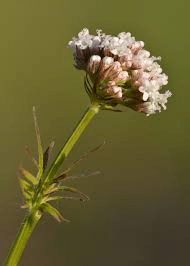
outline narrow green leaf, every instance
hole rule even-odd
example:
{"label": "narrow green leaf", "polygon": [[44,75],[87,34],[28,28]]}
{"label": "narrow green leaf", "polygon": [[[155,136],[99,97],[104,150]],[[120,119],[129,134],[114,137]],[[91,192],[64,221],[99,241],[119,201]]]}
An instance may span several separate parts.
{"label": "narrow green leaf", "polygon": [[29,184],[26,180],[19,178],[19,180],[21,188],[27,191],[31,191],[29,192],[33,191],[33,189],[30,183]]}
{"label": "narrow green leaf", "polygon": [[54,142],[55,141],[51,142],[46,150],[43,155],[43,170],[44,172],[46,168],[49,160],[49,157],[51,153],[54,146]]}
{"label": "narrow green leaf", "polygon": [[21,208],[26,209],[27,208],[28,209],[32,209],[32,204],[31,200],[26,200],[25,204],[21,206]]}
{"label": "narrow green leaf", "polygon": [[[68,173],[75,167],[83,160],[87,158],[90,154],[95,152],[100,149],[104,144],[105,146],[105,140],[104,142],[91,150],[87,152],[77,160],[66,170],[61,174],[58,177],[54,178],[54,182],[57,182],[67,178],[69,178]],[[97,173],[96,171],[95,173]]]}
{"label": "narrow green leaf", "polygon": [[63,217],[58,210],[51,205],[52,204],[47,203],[43,203],[41,206],[41,210],[48,213],[54,217],[58,222],[59,220],[59,222],[63,220],[64,221],[65,221],[69,222],[70,221],[64,218]]}
{"label": "narrow green leaf", "polygon": [[90,154],[95,152],[97,151],[105,145],[105,140],[104,142],[91,150],[82,155],[80,158],[73,163],[72,164],[64,173],[67,173],[75,167],[83,160],[87,158]]}
{"label": "narrow green leaf", "polygon": [[102,172],[99,171],[97,171],[87,174],[82,174],[74,176],[68,176],[64,179],[76,179],[85,178],[93,176],[98,175]]}
{"label": "narrow green leaf", "polygon": [[58,182],[62,180],[67,178],[67,173],[71,170],[69,169],[63,172],[57,177],[54,178],[52,182]]}
{"label": "narrow green leaf", "polygon": [[22,190],[22,193],[25,199],[27,200],[31,199],[32,196],[31,193],[24,190]]}
{"label": "narrow green leaf", "polygon": [[20,166],[19,169],[21,173],[23,176],[24,177],[30,182],[34,185],[37,185],[38,183],[38,182],[37,178],[32,175],[29,171]]}
{"label": "narrow green leaf", "polygon": [[38,160],[39,170],[37,176],[38,181],[42,176],[43,172],[43,151],[41,142],[40,133],[39,127],[37,122],[36,111],[34,105],[33,108],[33,115],[35,127],[37,141],[38,151]]}
{"label": "narrow green leaf", "polygon": [[44,191],[44,195],[47,196],[52,194],[56,192],[58,192],[64,189],[63,188],[63,187],[57,184],[52,184],[48,189]]}
{"label": "narrow green leaf", "polygon": [[56,188],[60,185],[53,183],[55,184],[52,184],[45,189],[44,191],[44,195],[48,195],[53,193],[57,191],[58,189]]}
{"label": "narrow green leaf", "polygon": [[81,197],[77,197],[65,196],[50,196],[46,198],[42,201],[45,202],[54,201],[63,199],[70,200],[87,201],[85,199]]}
{"label": "narrow green leaf", "polygon": [[19,177],[19,181],[21,189],[23,196],[27,199],[29,199],[33,196],[34,192],[32,187],[27,181],[20,178]]}
{"label": "narrow green leaf", "polygon": [[86,201],[84,198],[78,197],[64,196],[63,195],[62,199],[67,200],[75,200],[82,201],[82,202]]}
{"label": "narrow green leaf", "polygon": [[60,200],[64,198],[61,196],[47,196],[49,197],[45,197],[42,201],[43,202],[47,202],[51,201]]}
{"label": "narrow green leaf", "polygon": [[84,200],[89,200],[89,197],[80,191],[74,188],[69,187],[65,186],[59,186],[59,190],[62,190],[73,193],[80,195]]}

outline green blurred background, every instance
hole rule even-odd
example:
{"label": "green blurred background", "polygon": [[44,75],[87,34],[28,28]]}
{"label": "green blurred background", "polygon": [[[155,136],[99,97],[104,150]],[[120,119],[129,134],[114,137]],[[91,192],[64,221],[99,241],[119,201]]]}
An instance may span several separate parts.
{"label": "green blurred background", "polygon": [[83,162],[72,174],[77,174],[101,171],[100,175],[74,181],[69,183],[88,194],[92,200],[84,204],[79,202],[61,202],[57,205],[67,219],[71,219],[72,223],[58,223],[48,216],[41,221],[29,242],[19,265],[66,266],[143,266],[170,266],[190,266],[189,250],[190,242],[190,178],[189,174],[190,144],[189,101],[190,97],[189,74],[190,47],[189,20],[190,2],[186,0],[176,1],[162,0],[158,1],[146,0],[93,1],[45,0],[9,0],[0,2],[0,26],[1,30],[0,53],[0,119],[1,123],[0,138],[0,253],[1,266],[24,216],[24,211],[20,209],[21,195],[17,180],[17,170],[20,163],[32,169],[24,154],[24,145],[28,145],[36,152],[34,129],[32,118],[32,106],[36,105],[44,145],[55,139],[54,156],[73,129],[89,102],[83,87],[83,73],[74,69],[71,51],[66,48],[68,41],[84,27],[88,27],[93,35],[97,28],[108,34],[117,34],[122,31],[130,31],[136,39],[145,41],[145,48],[157,56],[162,55],[161,65],[169,77],[168,89],[172,90],[174,96],[169,99],[167,111],[155,116],[148,117],[127,109],[124,113],[116,113],[103,111],[96,117],[78,142],[65,163],[65,168],[87,151],[106,141],[106,145]]}

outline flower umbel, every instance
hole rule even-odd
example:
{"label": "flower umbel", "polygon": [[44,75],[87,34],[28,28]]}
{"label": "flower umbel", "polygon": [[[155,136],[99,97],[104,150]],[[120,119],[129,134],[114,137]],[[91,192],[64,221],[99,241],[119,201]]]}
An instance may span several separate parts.
{"label": "flower umbel", "polygon": [[90,97],[93,102],[97,102],[104,108],[114,107],[119,104],[129,107],[135,111],[142,112],[148,115],[153,114],[157,111],[161,112],[161,107],[165,110],[166,108],[167,98],[171,96],[171,92],[168,91],[161,93],[162,86],[168,84],[168,78],[166,74],[162,73],[162,69],[156,61],[161,60],[161,58],[159,57],[150,56],[150,52],[144,49],[144,42],[135,40],[128,31],[126,34],[125,32],[119,33],[117,37],[102,33],[101,30],[97,30],[97,35],[90,35],[88,29],[83,29],[79,34],[70,41],[68,45],[73,51],[74,59],[76,68],[86,71],[85,84],[85,88]]}

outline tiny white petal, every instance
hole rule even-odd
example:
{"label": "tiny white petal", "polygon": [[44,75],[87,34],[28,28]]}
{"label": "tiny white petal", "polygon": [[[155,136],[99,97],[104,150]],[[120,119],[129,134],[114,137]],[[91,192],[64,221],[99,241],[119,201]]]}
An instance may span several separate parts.
{"label": "tiny white petal", "polygon": [[108,65],[112,64],[114,61],[115,60],[111,57],[105,57],[101,60],[104,61],[102,62]]}
{"label": "tiny white petal", "polygon": [[101,57],[97,55],[94,55],[90,57],[90,62],[96,61],[99,62],[101,61]]}
{"label": "tiny white petal", "polygon": [[143,100],[146,101],[148,100],[149,96],[150,95],[146,92],[144,92],[143,96]]}

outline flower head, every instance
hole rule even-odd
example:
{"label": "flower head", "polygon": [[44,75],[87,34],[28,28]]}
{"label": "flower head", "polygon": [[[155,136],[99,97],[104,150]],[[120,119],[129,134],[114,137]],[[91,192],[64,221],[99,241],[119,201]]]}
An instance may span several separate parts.
{"label": "flower head", "polygon": [[127,106],[136,111],[145,113],[148,115],[153,114],[157,111],[161,112],[161,107],[165,110],[166,108],[167,98],[171,96],[171,92],[160,93],[162,86],[168,84],[168,78],[166,74],[162,73],[162,69],[156,61],[161,60],[161,57],[155,57],[150,55],[150,52],[144,49],[144,42],[135,40],[128,31],[126,34],[125,32],[119,33],[117,37],[102,33],[101,30],[97,30],[97,35],[90,35],[88,29],[83,29],[79,34],[70,41],[68,45],[73,51],[75,66],[78,69],[86,71],[85,84],[86,90],[93,101],[97,101],[103,106],[108,106],[113,107],[119,104]]}

